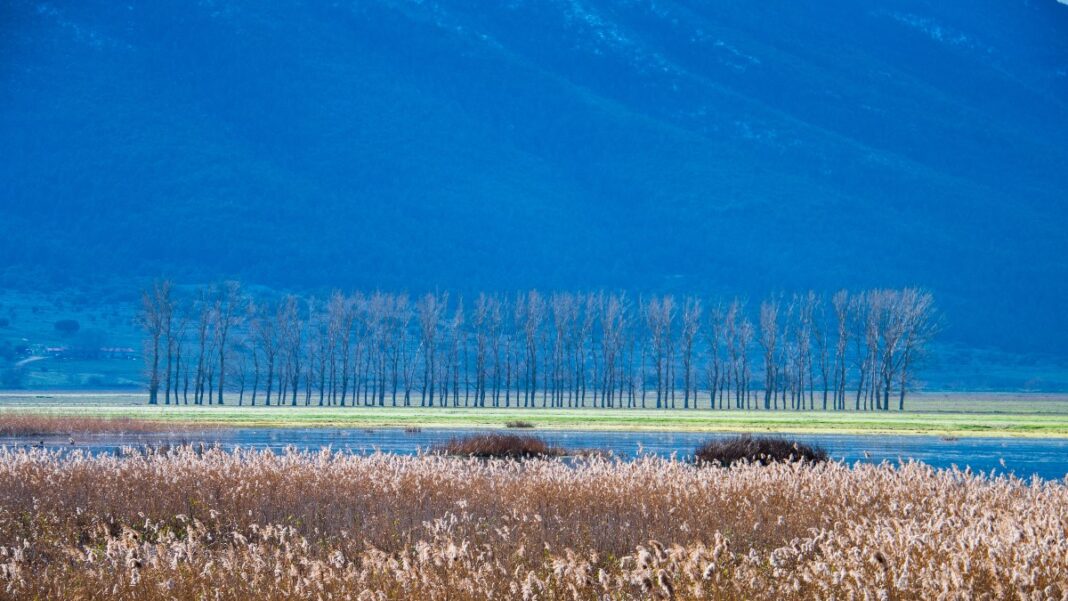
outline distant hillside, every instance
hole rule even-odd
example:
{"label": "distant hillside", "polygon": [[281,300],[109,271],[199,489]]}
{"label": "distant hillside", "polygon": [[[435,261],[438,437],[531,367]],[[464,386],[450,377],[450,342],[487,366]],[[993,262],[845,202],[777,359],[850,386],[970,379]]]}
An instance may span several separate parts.
{"label": "distant hillside", "polygon": [[336,3],[177,0],[54,2],[9,1],[0,6],[0,286],[50,290],[166,273],[184,282],[230,275],[277,287],[447,288],[599,287],[762,295],[772,289],[925,285],[935,290],[950,326],[945,338],[965,345],[1068,355],[1066,196],[1068,185],[1068,7],[1051,0],[950,2],[892,0],[878,3],[521,0],[498,2],[372,0]]}

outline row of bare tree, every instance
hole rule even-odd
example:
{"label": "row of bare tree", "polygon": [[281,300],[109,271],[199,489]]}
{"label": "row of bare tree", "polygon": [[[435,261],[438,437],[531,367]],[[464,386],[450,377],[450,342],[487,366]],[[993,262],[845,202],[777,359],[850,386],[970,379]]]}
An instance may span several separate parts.
{"label": "row of bare tree", "polygon": [[252,296],[232,281],[187,292],[163,280],[143,292],[139,321],[145,332],[145,353],[150,403],[172,404],[224,404],[228,394],[236,394],[238,404],[518,407],[686,408],[888,410],[894,397],[901,411],[917,365],[939,325],[931,293],[914,288],[834,293],[829,299],[814,292],[769,297],[752,310],[745,301],[711,302],[697,297],[647,296],[634,298],[625,293],[524,292],[513,295],[480,294],[471,301],[444,293],[428,293],[412,300],[407,294],[335,292],[327,298]]}

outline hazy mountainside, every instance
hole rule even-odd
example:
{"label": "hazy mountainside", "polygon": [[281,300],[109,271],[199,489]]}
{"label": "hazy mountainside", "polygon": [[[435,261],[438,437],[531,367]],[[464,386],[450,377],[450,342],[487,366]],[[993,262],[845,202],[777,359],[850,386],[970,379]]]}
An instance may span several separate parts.
{"label": "hazy mountainside", "polygon": [[756,297],[775,289],[925,285],[935,290],[948,316],[950,339],[972,345],[1067,354],[1065,197],[1068,179],[1068,8],[1052,0],[952,2],[918,1],[789,3],[659,1],[359,2],[7,1],[0,13],[0,286],[53,288],[81,282],[165,273],[187,282],[232,275],[272,286],[485,289],[623,287],[638,290],[740,293]]}

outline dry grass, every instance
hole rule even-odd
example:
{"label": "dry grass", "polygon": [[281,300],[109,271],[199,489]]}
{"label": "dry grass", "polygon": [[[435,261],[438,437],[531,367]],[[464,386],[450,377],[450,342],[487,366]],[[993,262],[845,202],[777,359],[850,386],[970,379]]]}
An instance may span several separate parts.
{"label": "dry grass", "polygon": [[695,449],[695,460],[701,463],[714,464],[727,467],[740,462],[756,463],[762,465],[779,462],[789,462],[802,461],[810,464],[828,461],[828,455],[823,449],[777,437],[753,437],[749,435],[741,435],[729,438],[710,441]]}
{"label": "dry grass", "polygon": [[561,456],[565,454],[565,450],[550,445],[536,436],[494,433],[487,433],[455,438],[433,448],[432,452],[455,456],[479,458],[520,459]]}
{"label": "dry grass", "polygon": [[981,478],[957,471],[936,471],[922,465],[847,467],[837,463],[748,465],[710,471],[686,462],[649,458],[628,462],[593,459],[567,463],[560,460],[490,461],[427,456],[238,453],[182,448],[166,454],[92,458],[78,454],[0,450],[0,599],[238,600],[325,599],[833,599],[1061,599],[1068,593],[1068,490],[1063,483]]}
{"label": "dry grass", "polygon": [[192,426],[151,420],[122,417],[54,416],[38,414],[0,413],[0,436],[36,436],[59,435],[162,432],[188,429]]}

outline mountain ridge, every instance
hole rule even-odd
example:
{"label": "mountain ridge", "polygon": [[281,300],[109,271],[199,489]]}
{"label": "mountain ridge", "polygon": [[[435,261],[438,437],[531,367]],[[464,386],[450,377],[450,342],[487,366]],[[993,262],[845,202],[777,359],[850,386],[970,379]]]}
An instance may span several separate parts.
{"label": "mountain ridge", "polygon": [[1066,118],[1068,8],[1050,2],[948,4],[897,0],[876,8],[835,1],[818,7],[730,2],[358,2],[327,5],[297,2],[99,2],[73,4],[15,1],[0,8],[6,39],[0,65],[0,150],[12,159],[0,167],[5,218],[0,224],[0,282],[13,287],[52,286],[120,277],[143,278],[167,273],[187,282],[233,276],[274,286],[486,289],[615,287],[642,290],[758,295],[780,289],[923,285],[934,289],[951,323],[946,335],[958,343],[1068,355],[1061,299],[1068,292],[1063,217]]}

